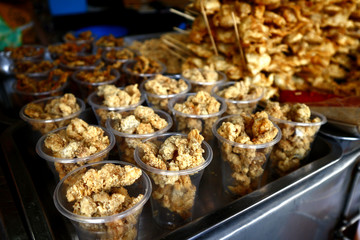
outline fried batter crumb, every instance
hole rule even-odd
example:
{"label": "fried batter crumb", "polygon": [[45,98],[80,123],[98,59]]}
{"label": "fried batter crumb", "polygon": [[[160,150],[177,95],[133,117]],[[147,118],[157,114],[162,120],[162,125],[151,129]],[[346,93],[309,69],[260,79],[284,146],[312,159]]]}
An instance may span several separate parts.
{"label": "fried batter crumb", "polygon": [[[67,201],[73,204],[73,212],[76,214],[89,217],[102,217],[109,216],[120,213],[129,209],[139,202],[143,198],[143,194],[139,194],[133,198],[124,187],[132,185],[142,174],[141,169],[129,165],[123,166],[112,164],[106,164],[100,169],[90,169],[75,179],[78,179],[70,185],[66,192]],[[141,210],[135,211],[135,213],[120,219],[110,222],[99,224],[81,224],[81,226],[90,231],[100,231],[105,233],[106,239],[134,239],[137,233],[136,224],[138,220]]]}
{"label": "fried batter crumb", "polygon": [[231,117],[226,121],[222,122],[221,126],[217,129],[217,133],[224,138],[234,143],[231,144],[221,140],[221,150],[223,159],[229,166],[232,172],[231,174],[232,178],[231,184],[229,184],[228,188],[234,195],[244,195],[256,189],[259,179],[263,173],[267,156],[270,152],[273,146],[266,147],[258,150],[254,148],[237,146],[236,144],[244,144],[251,145],[268,143],[274,140],[278,134],[278,130],[269,119],[267,113],[263,111],[252,114],[243,113],[235,117]]}
{"label": "fried batter crumb", "polygon": [[[226,114],[238,114],[242,112],[252,113],[256,107],[257,103],[252,101],[247,103],[242,103],[247,101],[256,99],[260,100],[262,95],[263,91],[261,87],[253,86],[247,81],[239,81],[241,82],[236,82],[232,85],[230,85],[214,93],[220,97],[231,101],[227,101],[227,107]],[[240,102],[233,102],[235,101],[242,101]]]}
{"label": "fried batter crumb", "polygon": [[108,107],[120,107],[129,106],[135,104],[139,102],[141,97],[141,93],[139,89],[138,88],[138,84],[133,84],[135,85],[129,85],[127,86],[122,90],[114,85],[107,85],[99,86],[98,89],[97,95],[103,97],[104,99],[103,104]]}
{"label": "fried batter crumb", "polygon": [[196,95],[192,95],[187,98],[187,100],[182,103],[176,103],[174,106],[174,110],[178,111],[185,114],[194,115],[199,115],[199,118],[189,117],[182,116],[178,114],[174,114],[177,122],[177,130],[183,133],[188,133],[191,129],[198,129],[208,142],[213,138],[211,129],[213,124],[220,116],[207,117],[207,115],[203,119],[201,115],[205,115],[215,114],[220,111],[221,103],[213,97],[209,93],[204,91],[199,91]]}
{"label": "fried batter crumb", "polygon": [[[187,137],[177,135],[171,136],[162,143],[156,144],[150,141],[139,144],[139,149],[143,152],[141,159],[144,163],[152,167],[164,170],[174,171],[185,170],[199,166],[205,162],[205,160],[203,156],[204,150],[201,145],[204,139],[200,134],[198,130],[195,129],[190,131]],[[191,216],[191,210],[193,206],[196,189],[196,186],[192,183],[189,175],[178,175],[170,176],[150,173],[150,175],[153,179],[155,184],[153,193],[153,197],[164,207],[178,214],[185,219]]]}
{"label": "fried batter crumb", "polygon": [[[42,119],[44,120],[61,118],[66,117],[77,112],[79,112],[80,108],[76,101],[76,97],[70,93],[66,93],[62,97],[53,99],[45,104],[44,102],[40,103],[31,103],[27,104],[24,110],[25,115],[31,118],[36,119]],[[33,122],[31,123],[34,129],[41,131],[43,134],[60,127],[65,126],[69,123],[70,120],[65,120],[61,121],[51,122],[45,123]]]}
{"label": "fried batter crumb", "polygon": [[[318,117],[312,117],[310,108],[306,104],[298,103],[292,105],[286,104],[281,105],[277,102],[271,102],[269,101],[265,109],[279,126],[282,132],[282,138],[278,144],[274,146],[274,148],[270,156],[274,170],[281,176],[299,168],[303,159],[308,155],[311,149],[311,145],[315,138],[321,124],[316,124],[322,120]],[[295,123],[306,123],[306,125],[300,125]],[[282,122],[278,120],[284,120],[288,122]]]}
{"label": "fried batter crumb", "polygon": [[[109,137],[104,134],[104,130],[98,127],[89,125],[81,119],[75,118],[70,123],[67,128],[54,133],[49,134],[45,139],[44,142],[45,147],[51,156],[58,158],[68,159],[88,157],[105,149],[110,145]],[[100,161],[104,159],[105,155],[91,160],[74,163],[69,163],[65,164],[57,162],[55,164],[56,170],[58,171],[60,179],[61,179],[70,171],[86,163]]]}
{"label": "fried batter crumb", "polygon": [[[143,135],[146,134],[155,134],[156,132],[163,131],[168,125],[167,120],[161,117],[155,112],[152,108],[143,106],[139,106],[134,109],[134,111],[117,113],[116,116],[111,116],[112,122],[112,128],[116,131],[127,134]],[[120,152],[124,161],[130,162],[135,164],[134,155],[134,151],[136,147],[145,137],[136,137],[116,136],[117,140],[117,144]]]}

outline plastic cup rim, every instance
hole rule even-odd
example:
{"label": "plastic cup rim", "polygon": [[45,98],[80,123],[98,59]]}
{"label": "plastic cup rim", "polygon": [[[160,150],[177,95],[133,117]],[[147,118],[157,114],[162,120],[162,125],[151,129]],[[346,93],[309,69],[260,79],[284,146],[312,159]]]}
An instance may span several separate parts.
{"label": "plastic cup rim", "polygon": [[262,90],[261,95],[253,99],[245,100],[236,100],[224,98],[218,95],[216,92],[220,87],[227,87],[228,85],[232,85],[236,83],[235,81],[227,81],[229,82],[220,83],[212,88],[211,93],[211,95],[215,96],[217,98],[223,99],[224,101],[228,103],[239,104],[246,104],[259,102],[263,97],[264,95],[264,89],[261,87],[256,86],[256,87],[261,89]]}
{"label": "plastic cup rim", "polygon": [[[204,140],[203,143],[205,147],[205,153],[207,152],[208,153],[208,157],[206,158],[204,163],[200,165],[193,168],[182,170],[175,171],[165,170],[160,169],[152,167],[146,164],[140,159],[139,154],[139,148],[138,145],[135,149],[134,154],[134,158],[137,164],[143,169],[152,173],[162,175],[170,176],[185,175],[189,175],[201,171],[207,167],[211,162],[213,158],[213,153],[212,149],[208,143]],[[187,134],[180,133],[176,132],[167,132],[169,133],[165,133],[150,137],[141,141],[144,142],[149,141],[155,138],[167,136],[173,136],[175,135],[187,137]]]}
{"label": "plastic cup rim", "polygon": [[319,122],[309,123],[297,122],[286,120],[275,118],[270,115],[269,116],[269,117],[272,121],[277,123],[293,125],[298,126],[309,127],[316,126],[320,126],[326,123],[327,121],[327,120],[326,116],[320,113],[313,111],[311,111],[311,116],[316,117],[318,117],[322,120]]}
{"label": "plastic cup rim", "polygon": [[185,80],[187,80],[193,85],[209,86],[214,85],[214,86],[218,84],[220,84],[226,82],[227,79],[226,74],[220,71],[215,70],[218,74],[222,76],[221,79],[218,80],[213,82],[199,82],[193,81],[183,76],[183,74],[181,74],[181,78]]}
{"label": "plastic cup rim", "polygon": [[16,80],[13,84],[13,90],[16,94],[20,94],[30,96],[42,96],[52,94],[54,93],[63,91],[67,86],[68,84],[68,80],[63,84],[59,87],[55,89],[49,91],[41,92],[29,92],[21,91],[17,89],[16,90],[16,85],[18,80]]}
{"label": "plastic cup rim", "polygon": [[101,128],[108,137],[110,142],[108,146],[104,149],[96,153],[86,157],[78,158],[59,158],[51,156],[47,154],[42,151],[42,145],[47,136],[61,130],[66,130],[67,126],[62,127],[49,132],[41,137],[38,141],[36,145],[36,151],[39,156],[47,161],[55,163],[61,163],[66,164],[71,163],[75,163],[84,161],[88,161],[104,155],[111,151],[115,144],[115,138],[111,131],[101,126],[95,125],[88,125],[91,126],[97,127]]}
{"label": "plastic cup rim", "polygon": [[[128,106],[118,107],[109,107],[95,103],[93,99],[96,95],[97,97],[97,91],[95,91],[90,94],[87,99],[89,104],[92,108],[100,109],[104,109],[110,111],[123,111],[134,108],[140,105],[142,105],[145,100],[145,97],[143,93],[141,91],[141,94],[139,102],[136,103]],[[119,87],[119,89],[123,90],[126,87]]]}
{"label": "plastic cup rim", "polygon": [[[41,59],[33,59],[29,60],[26,59],[22,60],[21,60],[14,62],[10,65],[10,71],[11,71],[15,74],[23,74],[28,77],[33,78],[42,77],[46,77],[49,73],[57,68],[58,67],[51,62],[52,61]],[[49,62],[54,66],[48,70],[41,72],[31,72],[25,73],[27,72],[22,73],[18,72],[14,72],[15,66],[18,62]]]}
{"label": "plastic cup rim", "polygon": [[[187,93],[191,90],[191,84],[188,80],[184,79],[181,80],[184,80],[186,82],[187,86],[187,88],[183,91],[179,93],[175,94],[164,95],[160,95],[152,93],[151,93],[145,89],[145,84],[149,81],[154,79],[152,78],[148,79],[147,79],[140,84],[140,90],[146,94],[146,96],[148,96],[154,98],[166,99],[175,97],[181,95],[183,95]],[[179,81],[180,79],[176,80]],[[165,76],[164,74],[163,76]],[[174,79],[173,77],[172,79]]]}
{"label": "plastic cup rim", "polygon": [[256,149],[267,148],[272,146],[276,144],[280,141],[282,137],[282,133],[281,130],[277,124],[272,121],[273,125],[278,129],[278,132],[275,138],[271,141],[266,143],[258,144],[243,144],[232,141],[223,137],[217,132],[218,126],[220,122],[233,117],[241,117],[241,115],[239,114],[232,114],[234,115],[229,115],[221,118],[219,119],[213,124],[212,131],[214,135],[219,141],[224,142],[231,145],[231,146],[243,148],[252,149]]}
{"label": "plastic cup rim", "polygon": [[[157,136],[157,135],[168,131],[172,127],[173,123],[173,121],[170,115],[166,112],[162,110],[157,109],[153,109],[156,114],[160,113],[166,116],[167,119],[164,119],[167,121],[168,125],[164,128],[152,133],[146,134],[131,134],[120,132],[116,130],[112,127],[111,122],[112,119],[108,118],[106,121],[106,125],[107,129],[111,129],[109,130],[115,135],[120,137],[129,138],[148,138],[153,136]],[[131,108],[124,111],[117,111],[120,112],[125,112],[134,111],[135,109],[136,108]]]}
{"label": "plastic cup rim", "polygon": [[11,59],[11,60],[16,61],[29,61],[38,60],[43,58],[45,54],[45,50],[46,50],[44,46],[35,44],[25,44],[21,46],[27,48],[33,47],[39,49],[43,49],[43,53],[33,56],[31,56],[25,57],[21,59],[17,59],[11,58],[11,51],[8,52],[10,52],[9,55]]}
{"label": "plastic cup rim", "polygon": [[162,68],[160,72],[158,73],[143,73],[137,74],[130,71],[127,68],[128,65],[134,63],[138,61],[134,59],[131,59],[131,60],[124,62],[124,63],[121,68],[123,69],[121,70],[127,74],[134,76],[146,77],[150,77],[154,76],[158,74],[163,74],[165,73],[167,69],[165,64],[159,61],[155,61],[160,64]]}
{"label": "plastic cup rim", "polygon": [[198,118],[202,119],[216,117],[220,116],[226,111],[227,107],[227,105],[225,101],[221,99],[215,99],[221,103],[221,106],[219,111],[215,113],[210,114],[202,115],[189,114],[183,113],[174,109],[174,105],[175,105],[177,100],[184,97],[185,96],[186,98],[182,103],[186,101],[190,95],[191,96],[198,94],[196,93],[188,93],[180,95],[179,95],[169,100],[168,104],[168,108],[174,116],[179,115],[183,117],[194,118]]}
{"label": "plastic cup rim", "polygon": [[116,82],[120,77],[120,72],[113,68],[109,71],[112,72],[115,77],[114,79],[106,81],[100,82],[91,83],[89,82],[79,80],[76,76],[77,74],[81,72],[94,71],[94,69],[79,69],[74,72],[71,76],[71,79],[75,81],[77,84],[89,86],[93,86],[95,87],[103,85],[111,84]]}
{"label": "plastic cup rim", "polygon": [[57,122],[73,118],[74,117],[79,116],[85,109],[85,102],[81,99],[77,97],[76,98],[77,105],[78,103],[80,107],[79,111],[76,112],[64,117],[51,119],[37,119],[28,117],[25,113],[25,108],[26,108],[28,104],[44,102],[55,99],[63,97],[64,96],[54,96],[56,97],[51,96],[53,97],[41,98],[43,99],[38,99],[27,104],[22,107],[19,113],[21,119],[22,119],[27,122],[40,123],[50,123]]}
{"label": "plastic cup rim", "polygon": [[68,210],[58,201],[59,195],[59,190],[61,186],[68,177],[77,172],[85,168],[90,167],[94,165],[101,164],[106,164],[110,163],[118,165],[130,165],[136,167],[135,165],[126,162],[114,160],[108,160],[104,161],[86,164],[72,171],[65,176],[57,185],[54,192],[53,197],[54,202],[55,206],[60,213],[71,220],[83,223],[88,223],[99,224],[113,221],[117,219],[123,218],[137,211],[144,206],[149,199],[151,195],[152,189],[151,181],[148,175],[142,170],[142,176],[146,184],[145,189],[144,197],[137,203],[132,207],[120,213],[108,216],[102,217],[89,217],[78,215]]}
{"label": "plastic cup rim", "polygon": [[99,48],[103,48],[105,49],[102,54],[102,56],[103,60],[109,63],[114,63],[118,62],[125,63],[125,62],[133,60],[134,59],[110,59],[107,57],[106,56],[107,53],[113,50],[119,51],[124,49],[128,49],[128,50],[133,52],[135,57],[136,56],[139,55],[138,52],[137,52],[133,50],[128,47],[124,46],[108,47],[104,47],[96,46]]}

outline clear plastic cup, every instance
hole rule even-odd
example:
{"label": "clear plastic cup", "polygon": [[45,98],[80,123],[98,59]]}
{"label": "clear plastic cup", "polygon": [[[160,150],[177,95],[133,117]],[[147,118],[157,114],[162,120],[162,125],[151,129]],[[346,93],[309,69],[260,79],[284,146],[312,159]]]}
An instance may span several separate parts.
{"label": "clear plastic cup", "polygon": [[158,62],[161,66],[161,70],[159,72],[153,73],[140,73],[140,74],[132,72],[131,70],[135,64],[136,62],[136,60],[126,61],[122,66],[122,72],[124,72],[125,76],[126,84],[129,85],[137,83],[140,85],[144,80],[151,78],[158,74],[164,74],[166,71],[166,67],[164,63]]}
{"label": "clear plastic cup", "polygon": [[175,103],[184,103],[190,95],[191,96],[196,95],[196,93],[186,93],[188,94],[178,96],[173,98],[169,102],[168,107],[171,112],[173,117],[175,121],[175,127],[177,132],[185,133],[185,134],[189,133],[193,129],[198,129],[202,135],[209,144],[213,146],[213,139],[214,139],[212,131],[212,127],[215,122],[219,119],[226,110],[227,107],[225,102],[221,99],[217,99],[221,104],[219,112],[211,114],[206,115],[202,115],[186,114],[178,111],[174,109]]}
{"label": "clear plastic cup", "polygon": [[326,123],[327,120],[325,116],[319,113],[311,111],[311,119],[318,118],[321,120],[319,122],[311,123],[306,123],[296,122],[278,119],[270,116],[270,119],[277,124],[280,128],[282,132],[282,137],[280,141],[275,145],[272,152],[270,156],[271,165],[270,167],[271,171],[270,171],[273,177],[280,177],[285,175],[299,168],[307,163],[307,158],[311,150],[311,147],[314,141],[321,126]]}
{"label": "clear plastic cup", "polygon": [[[28,104],[22,107],[19,114],[21,119],[30,124],[35,131],[39,131],[42,135],[61,127],[66,126],[70,123],[71,119],[78,117],[85,109],[85,102],[78,98],[76,98],[76,102],[79,106],[80,107],[78,111],[67,116],[58,118],[50,119],[38,119],[32,118],[28,116],[25,114],[25,110]],[[48,103],[57,98],[61,98],[63,96],[58,96],[54,97],[50,97],[42,99],[38,99],[30,103],[39,104],[40,104],[44,106]]]}
{"label": "clear plastic cup", "polygon": [[[31,45],[23,45],[14,50],[14,52],[13,52],[10,50],[6,55],[13,61],[30,61],[41,60],[44,58],[45,52],[45,47],[40,45],[33,45],[29,44]],[[15,52],[19,50],[16,49],[23,49],[24,54],[18,54]],[[26,51],[31,51],[30,53],[26,53]]]}
{"label": "clear plastic cup", "polygon": [[[91,106],[94,113],[99,124],[100,125],[104,127],[106,126],[106,121],[108,117],[108,113],[110,112],[125,111],[132,109],[138,106],[143,104],[145,100],[145,96],[142,92],[140,100],[138,103],[127,106],[121,107],[108,107],[103,105],[103,97],[98,96],[96,91],[89,95],[88,100],[89,105]],[[119,89],[124,89],[122,88],[121,88]]]}
{"label": "clear plastic cup", "polygon": [[[162,95],[158,95],[150,92],[145,89],[145,85],[148,81],[153,79],[148,79],[144,81],[143,81],[140,87],[141,92],[145,93],[146,101],[147,105],[153,108],[163,110],[169,113],[171,113],[171,112],[168,107],[168,102],[175,97],[182,95],[183,95],[189,92],[191,88],[191,84],[186,80],[184,79],[188,86],[185,90],[181,92],[176,94]],[[178,78],[177,81],[179,80]]]}
{"label": "clear plastic cup", "polygon": [[58,88],[47,91],[41,92],[32,92],[22,91],[17,89],[17,80],[13,85],[12,101],[13,101],[15,107],[16,107],[20,109],[22,107],[26,104],[36,100],[53,96],[58,96],[63,95],[68,85],[68,81],[58,87]]}
{"label": "clear plastic cup", "polygon": [[232,81],[230,82],[226,82],[218,84],[213,87],[211,91],[211,95],[215,96],[216,98],[221,99],[225,101],[227,105],[227,109],[225,113],[229,115],[238,114],[242,112],[253,113],[255,110],[259,101],[261,100],[264,95],[264,91],[262,88],[261,94],[258,96],[252,96],[246,100],[237,100],[229,99],[222,97],[218,95],[218,92],[223,90],[229,87],[234,85],[236,82]]}
{"label": "clear plastic cup", "polygon": [[[36,60],[30,60],[32,61],[27,60],[25,61],[18,61],[13,63],[10,67],[10,71],[14,73],[15,74],[23,74],[28,77],[35,78],[47,77],[51,71],[53,71],[57,66],[52,63],[48,61]],[[20,72],[16,70],[16,65],[23,64],[27,64],[28,66],[32,66],[37,64],[41,64],[43,62],[49,62],[47,68],[43,68],[45,69],[43,71],[33,72]]]}
{"label": "clear plastic cup", "polygon": [[53,157],[50,150],[46,147],[44,142],[47,137],[51,134],[66,130],[67,126],[53,130],[42,136],[38,141],[36,145],[36,152],[41,158],[45,159],[49,167],[53,174],[56,181],[57,182],[62,179],[70,172],[86,164],[90,163],[99,162],[107,159],[109,153],[115,144],[115,139],[113,134],[108,130],[99,126],[95,126],[102,128],[105,136],[109,137],[109,145],[105,149],[87,157],[77,158],[61,158]]}
{"label": "clear plastic cup", "polygon": [[[130,60],[134,60],[132,59],[140,54],[139,53],[129,48],[125,47],[113,47],[109,48],[106,48],[102,53],[102,58],[105,62],[107,64],[114,64],[118,62],[122,63],[120,66],[124,63]],[[133,52],[133,57],[129,58],[125,57],[126,58],[109,58],[107,55],[112,51],[121,51],[123,50],[129,50],[132,54]]]}
{"label": "clear plastic cup", "polygon": [[233,122],[240,118],[242,118],[241,115],[229,115],[219,119],[213,126],[212,130],[218,142],[221,153],[222,182],[224,191],[235,197],[239,197],[247,194],[257,189],[261,186],[262,177],[266,167],[269,157],[274,145],[280,141],[282,133],[279,127],[275,123],[274,126],[279,130],[276,136],[272,141],[261,144],[241,144],[227,139],[221,136],[217,131],[223,122]]}
{"label": "clear plastic cup", "polygon": [[[137,145],[144,139],[164,133],[170,130],[173,124],[171,116],[167,113],[163,111],[159,110],[154,110],[156,114],[167,121],[168,125],[164,128],[152,133],[146,134],[130,134],[118,131],[114,127],[118,120],[111,119],[107,119],[106,124],[107,129],[109,129],[115,135],[119,155],[121,160],[132,163],[132,164],[136,164],[134,158],[134,152]],[[129,109],[129,110],[121,112],[121,115],[124,116],[133,115],[134,109]]]}
{"label": "clear plastic cup", "polygon": [[[191,87],[192,87],[190,92],[194,92],[205,91],[210,93],[213,87],[217,85],[218,84],[224,83],[227,79],[227,77],[223,72],[217,71],[216,71],[218,74],[218,80],[213,82],[198,82],[187,78],[182,75],[181,74],[181,78],[182,78],[189,81],[191,83]],[[198,69],[201,71],[202,71],[202,69]]]}
{"label": "clear plastic cup", "polygon": [[[59,62],[59,68],[63,69],[65,71],[74,72],[78,70],[92,70],[99,67],[101,63],[101,59],[98,59],[92,63],[86,63],[86,65],[76,65],[72,66],[68,64],[62,63],[64,62]],[[92,55],[81,54],[77,54],[80,56],[90,56]]]}
{"label": "clear plastic cup", "polygon": [[78,70],[73,73],[71,78],[77,85],[83,99],[87,99],[90,94],[97,91],[97,88],[102,85],[114,84],[118,81],[120,77],[120,73],[115,69],[110,69],[110,73],[113,77],[113,79],[101,81],[102,82],[92,82],[84,81],[80,80],[77,76],[79,73],[84,71],[89,72],[98,71],[96,70],[91,69],[88,69],[84,70]]}
{"label": "clear plastic cup", "polygon": [[[117,86],[125,86],[126,84],[126,75],[124,71],[123,73],[123,67],[122,69],[123,64],[129,61],[133,60],[133,58],[139,55],[139,53],[129,48],[125,47],[113,47],[111,48],[105,48],[107,49],[102,52],[102,58],[107,65],[111,65],[113,68],[117,69],[120,73],[120,78],[118,82]],[[109,58],[108,55],[110,52],[115,51],[121,51],[123,50],[128,50],[133,54],[132,58],[131,56],[126,56],[123,58]]]}
{"label": "clear plastic cup", "polygon": [[66,52],[68,52],[80,54],[86,54],[86,45],[78,45],[75,43],[67,43],[59,42],[49,45],[48,44],[47,50],[49,53],[52,60],[56,60],[57,59]]}
{"label": "clear plastic cup", "polygon": [[141,177],[135,181],[132,185],[124,187],[128,192],[131,197],[137,197],[140,193],[144,197],[132,207],[122,212],[113,215],[101,217],[89,217],[78,215],[74,213],[72,204],[67,201],[66,195],[67,189],[71,186],[73,179],[77,179],[89,169],[99,169],[106,164],[112,164],[124,166],[132,164],[116,161],[103,161],[99,163],[93,163],[85,165],[71,172],[57,184],[53,197],[54,203],[57,210],[71,222],[74,226],[79,239],[129,239],[129,240],[138,238],[140,216],[144,206],[149,199],[152,191],[152,188],[150,180],[146,173],[142,172]]}
{"label": "clear plastic cup", "polygon": [[94,48],[94,39],[97,37],[93,34],[91,35],[89,39],[79,39],[78,36],[80,35],[74,32],[68,32],[73,35],[76,39],[68,39],[66,33],[63,37],[63,41],[66,43],[74,43],[80,46],[84,46],[87,53],[92,53]]}
{"label": "clear plastic cup", "polygon": [[[173,229],[192,221],[193,212],[201,178],[205,168],[210,164],[213,158],[213,150],[207,142],[203,141],[202,148],[205,150],[203,155],[205,162],[199,166],[190,169],[175,171],[163,170],[149,166],[141,160],[143,155],[144,155],[143,150],[137,147],[135,151],[135,161],[143,170],[147,172],[150,177],[153,187],[151,200],[152,214],[157,224],[164,228]],[[151,142],[159,146],[169,137],[176,135],[187,137],[187,134],[175,133],[165,133],[145,139],[143,142]]]}

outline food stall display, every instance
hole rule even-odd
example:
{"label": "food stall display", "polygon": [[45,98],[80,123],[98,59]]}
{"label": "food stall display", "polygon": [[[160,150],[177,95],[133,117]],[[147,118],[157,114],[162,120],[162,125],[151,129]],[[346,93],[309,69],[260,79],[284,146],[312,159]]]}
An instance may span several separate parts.
{"label": "food stall display", "polygon": [[[323,1],[257,0],[245,1],[195,0],[187,5],[183,14],[193,21],[189,29],[176,32],[116,38],[112,35],[99,37],[90,32],[65,34],[61,43],[33,47],[9,48],[0,54],[0,64],[4,78],[1,82],[0,96],[8,115],[0,111],[1,123],[6,125],[0,138],[2,151],[7,179],[16,190],[12,195],[19,203],[17,209],[24,221],[14,218],[18,224],[9,224],[10,218],[4,218],[5,233],[11,238],[27,234],[46,239],[79,239],[95,235],[100,238],[151,239],[268,239],[327,239],[343,233],[343,229],[356,222],[360,200],[358,190],[359,178],[356,170],[360,153],[360,123],[358,119],[360,100],[359,76],[360,62],[359,48],[360,4],[356,1]],[[113,172],[119,161],[140,173],[131,184],[116,183],[105,189],[93,187],[118,179],[128,179],[130,175]],[[83,191],[79,199],[66,197],[64,185],[72,183],[72,192]],[[105,175],[100,169],[108,160],[113,164]],[[69,119],[56,126],[54,119],[67,117],[64,112],[69,112]],[[51,104],[51,117],[45,104],[53,98],[58,101]],[[37,59],[32,67],[27,65],[32,57]],[[52,125],[35,124],[30,118]],[[41,76],[30,76],[25,73],[40,72]],[[150,182],[136,184],[140,178]],[[13,231],[16,225],[21,226],[19,232]],[[130,209],[134,210],[134,215],[127,215]],[[84,173],[92,167],[91,174]]]}

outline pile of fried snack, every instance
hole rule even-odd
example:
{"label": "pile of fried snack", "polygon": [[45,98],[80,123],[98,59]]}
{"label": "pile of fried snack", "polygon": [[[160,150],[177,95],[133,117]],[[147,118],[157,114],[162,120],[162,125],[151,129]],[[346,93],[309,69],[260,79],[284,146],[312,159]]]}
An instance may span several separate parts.
{"label": "pile of fried snack", "polygon": [[[229,79],[247,78],[253,83],[267,88],[265,97],[269,98],[278,94],[278,90],[306,90],[313,89],[333,93],[342,96],[360,94],[358,81],[360,60],[359,48],[360,6],[357,1],[313,1],[265,0],[241,0],[231,1],[209,0],[196,0],[188,5],[188,9],[198,13],[192,24],[186,45],[187,50],[191,50],[193,54],[186,59],[183,68],[198,67],[213,64],[217,70],[225,72]],[[204,18],[206,14],[218,54],[215,53]],[[245,54],[247,65],[243,67],[238,43],[239,41]],[[240,41],[237,40],[235,29],[234,20],[239,34]]]}

